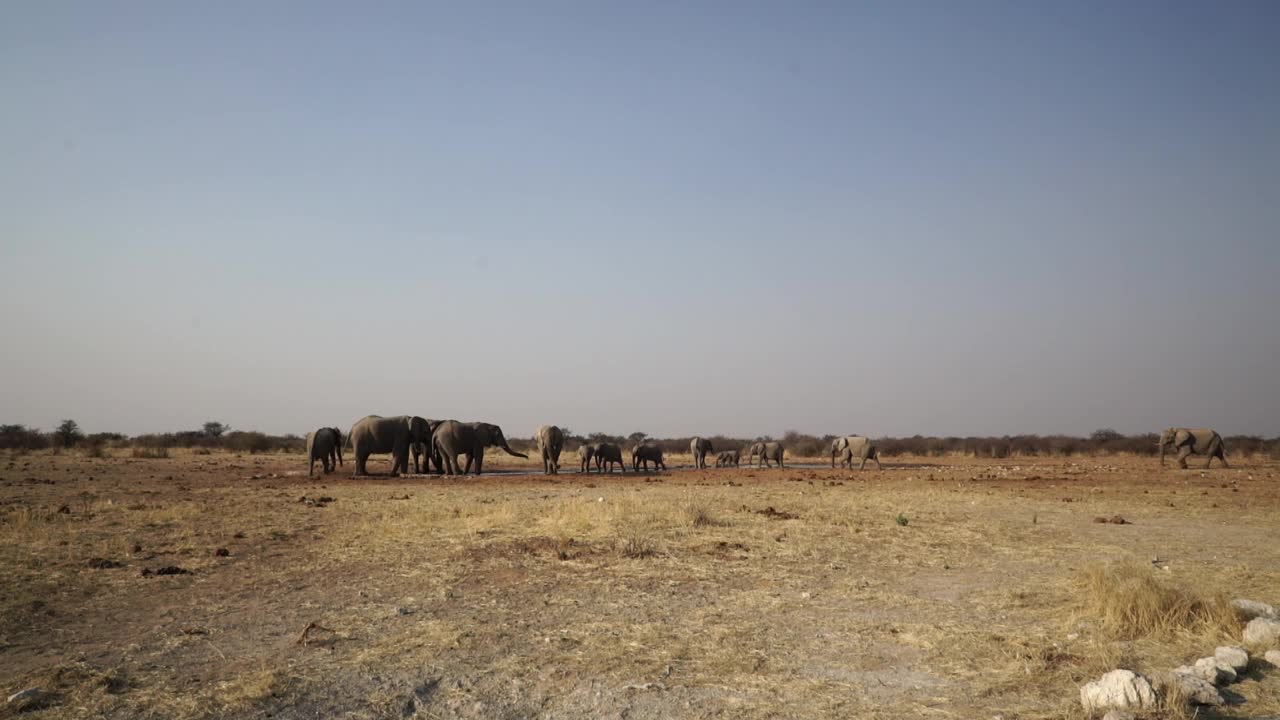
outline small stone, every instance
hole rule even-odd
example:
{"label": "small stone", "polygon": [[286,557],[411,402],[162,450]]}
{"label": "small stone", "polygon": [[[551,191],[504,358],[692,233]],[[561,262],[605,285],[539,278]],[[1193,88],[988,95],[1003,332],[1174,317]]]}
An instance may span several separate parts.
{"label": "small stone", "polygon": [[214,553],[215,556],[220,557],[227,557],[231,554],[227,548],[217,548]]}
{"label": "small stone", "polygon": [[1243,633],[1243,640],[1246,645],[1253,645],[1266,648],[1275,647],[1280,647],[1280,621],[1262,617],[1256,617],[1247,624]]}
{"label": "small stone", "polygon": [[1246,599],[1235,599],[1230,603],[1243,617],[1250,620],[1259,617],[1263,617],[1273,619],[1280,619],[1280,612],[1277,612],[1276,608],[1268,604]]}
{"label": "small stone", "polygon": [[1127,710],[1113,709],[1103,716],[1103,720],[1136,720],[1136,715],[1132,712]]}
{"label": "small stone", "polygon": [[35,698],[42,691],[37,687],[32,687],[20,691],[8,696],[7,703],[11,704],[21,702]]}
{"label": "small stone", "polygon": [[1248,666],[1249,660],[1249,656],[1246,650],[1237,646],[1221,646],[1216,648],[1214,656],[1220,663],[1229,666],[1238,673],[1242,671]]}
{"label": "small stone", "polygon": [[1081,687],[1080,694],[1081,702],[1087,713],[1104,710],[1134,708],[1142,709],[1154,707],[1156,703],[1156,697],[1150,683],[1146,678],[1131,671],[1123,669],[1117,669],[1104,674],[1099,680],[1088,683]]}
{"label": "small stone", "polygon": [[409,608],[405,607],[397,607],[397,614],[402,616],[406,616],[412,614],[413,610]]}
{"label": "small stone", "polygon": [[1225,702],[1221,695],[1212,683],[1195,674],[1189,674],[1175,670],[1172,674],[1172,682],[1178,685],[1190,704],[1198,705],[1219,706]]}

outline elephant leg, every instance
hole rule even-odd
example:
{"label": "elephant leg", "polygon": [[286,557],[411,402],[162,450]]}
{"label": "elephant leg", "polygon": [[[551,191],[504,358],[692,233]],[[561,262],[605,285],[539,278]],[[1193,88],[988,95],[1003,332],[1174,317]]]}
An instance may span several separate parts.
{"label": "elephant leg", "polygon": [[1187,468],[1186,458],[1190,456],[1191,452],[1189,447],[1183,446],[1185,447],[1181,448],[1177,457],[1178,465],[1182,470]]}
{"label": "elephant leg", "polygon": [[309,464],[308,477],[314,476],[314,466],[315,458],[313,454],[309,460]]}
{"label": "elephant leg", "polygon": [[[484,454],[484,450],[482,446],[476,452],[474,457],[475,473],[478,477],[482,472],[482,466]],[[470,456],[469,458],[469,464],[470,462]]]}
{"label": "elephant leg", "polygon": [[877,470],[881,470],[884,468],[882,468],[877,452],[877,454],[873,455],[872,457],[875,461],[877,468]]}

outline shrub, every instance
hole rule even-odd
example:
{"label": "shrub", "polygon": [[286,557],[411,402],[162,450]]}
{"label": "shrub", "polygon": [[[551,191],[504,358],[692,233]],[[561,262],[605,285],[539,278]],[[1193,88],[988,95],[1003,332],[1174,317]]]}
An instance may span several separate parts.
{"label": "shrub", "polygon": [[1239,618],[1226,597],[1221,594],[1208,594],[1175,586],[1154,574],[1152,568],[1137,562],[1118,562],[1096,565],[1087,569],[1077,583],[1081,603],[1086,613],[1095,618],[1104,630],[1117,639],[1131,640],[1153,635],[1165,635],[1177,632],[1197,631],[1216,636],[1238,636],[1241,626]]}
{"label": "shrub", "polygon": [[169,457],[168,449],[164,447],[134,447],[131,454],[133,458],[148,459],[161,459]]}

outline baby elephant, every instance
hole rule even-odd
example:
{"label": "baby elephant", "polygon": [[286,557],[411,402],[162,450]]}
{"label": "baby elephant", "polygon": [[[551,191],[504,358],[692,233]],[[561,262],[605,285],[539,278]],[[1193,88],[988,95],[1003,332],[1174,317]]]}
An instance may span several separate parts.
{"label": "baby elephant", "polygon": [[597,470],[601,472],[611,473],[615,463],[623,474],[625,474],[625,464],[623,460],[622,450],[619,446],[608,443],[600,443],[595,450],[595,459]]}
{"label": "baby elephant", "polygon": [[715,467],[738,467],[740,464],[740,451],[736,450],[722,451],[717,456]]}
{"label": "baby elephant", "polygon": [[665,470],[667,469],[663,460],[663,452],[661,448],[657,446],[648,444],[638,444],[631,451],[633,467],[634,471],[639,472],[642,462],[647,472],[650,461],[654,463],[655,469],[660,470]]}
{"label": "baby elephant", "polygon": [[314,474],[314,463],[318,458],[321,462],[324,474],[332,473],[336,466],[344,464],[342,456],[341,435],[340,431],[334,427],[327,427],[308,433],[306,437],[307,452],[309,459],[308,477]]}
{"label": "baby elephant", "polygon": [[584,444],[577,449],[578,456],[580,460],[580,473],[589,473],[592,462],[596,454],[598,448],[598,444]]}

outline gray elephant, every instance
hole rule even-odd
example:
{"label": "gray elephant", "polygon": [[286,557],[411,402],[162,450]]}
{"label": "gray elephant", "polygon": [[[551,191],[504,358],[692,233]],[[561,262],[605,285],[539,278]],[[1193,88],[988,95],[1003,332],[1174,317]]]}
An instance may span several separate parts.
{"label": "gray elephant", "polygon": [[835,468],[835,459],[837,455],[841,455],[841,467],[847,466],[852,469],[853,458],[858,458],[861,462],[859,470],[863,470],[868,459],[874,460],[878,469],[882,469],[878,455],[878,450],[873,442],[868,438],[861,436],[854,435],[836,438],[833,442],[831,449],[832,467]]}
{"label": "gray elephant", "polygon": [[[443,470],[442,462],[438,453],[435,452],[429,435],[425,442],[412,442],[411,447],[412,460],[415,474],[430,472],[429,462],[434,465],[436,474],[441,474]],[[428,429],[432,434],[441,421],[427,418]]]}
{"label": "gray elephant", "polygon": [[323,472],[327,474],[332,473],[336,466],[344,464],[342,456],[342,439],[340,431],[334,427],[325,427],[307,434],[306,439],[307,454],[309,458],[309,465],[308,476],[312,476],[314,472],[314,464],[317,459],[321,460]]}
{"label": "gray elephant", "polygon": [[385,417],[370,415],[356,422],[348,436],[348,443],[353,447],[355,456],[355,476],[368,475],[366,464],[370,454],[390,453],[393,457],[391,474],[395,476],[408,471],[410,447],[414,442],[430,442],[431,433],[427,420],[417,416],[405,416]]}
{"label": "gray elephant", "polygon": [[748,465],[755,461],[755,457],[763,455],[765,444],[766,443],[759,441],[753,443],[745,450],[748,458]]}
{"label": "gray elephant", "polygon": [[654,463],[655,470],[667,470],[663,458],[663,452],[661,448],[655,445],[645,443],[641,443],[633,447],[631,453],[633,468],[634,471],[639,472],[642,462],[647,472],[650,462]]}
{"label": "gray elephant", "polygon": [[772,461],[780,467],[784,467],[783,463],[784,449],[781,443],[777,442],[764,442],[760,454],[760,461],[758,466],[771,467],[770,461]]}
{"label": "gray elephant", "polygon": [[[449,475],[469,473],[473,464],[477,475],[481,474],[485,447],[499,447],[512,456],[523,458],[529,457],[512,449],[509,445],[500,427],[494,424],[478,422],[464,423],[453,420],[445,420],[440,423],[432,435],[433,448],[440,454],[444,467],[444,472]],[[466,454],[468,458],[465,468],[460,469],[457,457],[462,454]]]}
{"label": "gray elephant", "polygon": [[740,463],[740,452],[737,450],[721,451],[717,456],[716,467],[738,467]]}
{"label": "gray elephant", "polygon": [[706,458],[707,454],[713,451],[711,440],[699,437],[695,437],[691,439],[690,448],[691,453],[694,457],[694,467],[698,469],[704,469],[707,467]]}
{"label": "gray elephant", "polygon": [[611,473],[615,464],[617,465],[621,472],[625,474],[625,463],[623,459],[622,449],[618,446],[610,443],[600,443],[595,450],[595,460],[598,471],[603,472]]}
{"label": "gray elephant", "polygon": [[1218,458],[1224,468],[1229,466],[1225,457],[1225,448],[1222,438],[1216,431],[1206,428],[1191,429],[1185,428],[1168,428],[1161,433],[1159,441],[1159,451],[1160,463],[1163,468],[1166,447],[1172,447],[1178,450],[1177,460],[1180,468],[1187,469],[1186,458],[1191,454],[1207,456],[1205,468],[1210,466],[1214,457]]}
{"label": "gray elephant", "polygon": [[595,458],[598,448],[598,444],[584,444],[579,447],[577,451],[580,462],[580,473],[589,473],[593,459]]}
{"label": "gray elephant", "polygon": [[564,444],[563,432],[555,425],[541,425],[535,431],[534,438],[544,466],[544,474],[558,474],[559,466],[559,460]]}

